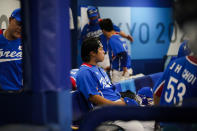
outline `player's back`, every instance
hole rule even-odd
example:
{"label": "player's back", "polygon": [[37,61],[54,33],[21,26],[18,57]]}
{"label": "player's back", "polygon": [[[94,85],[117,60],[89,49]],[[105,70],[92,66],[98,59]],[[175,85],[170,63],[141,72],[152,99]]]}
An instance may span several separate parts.
{"label": "player's back", "polygon": [[121,62],[120,58],[122,57],[115,57],[112,61],[112,57],[114,56],[118,56],[116,55],[123,52],[126,52],[127,54],[127,67],[130,68],[131,66],[131,59],[129,55],[128,56],[128,47],[124,38],[119,35],[113,35],[109,40],[109,56],[111,60],[112,64],[112,68],[118,70],[122,71],[123,65],[121,65],[120,60]]}
{"label": "player's back", "polygon": [[191,56],[187,56],[178,59],[174,61],[169,65],[167,70],[165,74],[165,82],[162,93],[160,103],[160,105],[181,105],[184,99],[193,97],[197,97],[197,59]]}
{"label": "player's back", "polygon": [[127,45],[126,47],[126,42],[120,35],[116,34],[117,35],[112,35],[109,40],[109,46],[111,50],[112,48],[113,52],[114,54],[115,52],[115,55],[121,52],[127,51],[128,49]]}

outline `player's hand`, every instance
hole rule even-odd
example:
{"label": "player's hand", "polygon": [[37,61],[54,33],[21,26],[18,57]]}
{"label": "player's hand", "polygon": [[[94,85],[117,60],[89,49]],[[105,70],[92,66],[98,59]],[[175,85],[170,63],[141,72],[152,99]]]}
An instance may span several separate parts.
{"label": "player's hand", "polygon": [[123,98],[121,98],[121,101],[117,101],[116,100],[115,105],[124,105],[122,106],[126,105],[126,104]]}
{"label": "player's hand", "polygon": [[134,41],[133,37],[130,35],[125,34],[123,31],[120,31],[119,34],[120,35],[125,38],[132,42]]}
{"label": "player's hand", "polygon": [[108,71],[110,70],[110,66],[108,66],[103,70]]}
{"label": "player's hand", "polygon": [[124,76],[127,71],[127,67],[123,67],[123,72],[122,76]]}
{"label": "player's hand", "polygon": [[131,42],[135,41],[134,40],[132,36],[130,35],[129,34],[126,38]]}

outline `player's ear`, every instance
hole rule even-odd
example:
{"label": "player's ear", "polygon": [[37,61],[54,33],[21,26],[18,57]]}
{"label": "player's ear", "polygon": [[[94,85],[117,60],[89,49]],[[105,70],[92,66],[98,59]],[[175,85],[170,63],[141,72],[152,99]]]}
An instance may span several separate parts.
{"label": "player's ear", "polygon": [[90,54],[90,56],[94,57],[95,55],[96,57],[96,53],[93,51],[91,51]]}

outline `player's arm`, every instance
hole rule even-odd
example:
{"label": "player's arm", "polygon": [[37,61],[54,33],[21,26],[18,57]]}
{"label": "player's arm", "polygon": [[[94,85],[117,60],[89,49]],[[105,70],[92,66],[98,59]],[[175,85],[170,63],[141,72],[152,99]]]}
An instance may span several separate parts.
{"label": "player's arm", "polygon": [[[128,55],[123,45],[121,44],[123,43],[119,43],[119,41],[114,40],[110,42],[109,43],[112,49],[113,53],[113,54],[115,57],[119,57],[120,59],[121,64],[123,67],[123,75],[122,73],[123,77],[127,71],[127,63]],[[113,62],[113,57],[112,60]]]}
{"label": "player's arm", "polygon": [[127,62],[128,56],[127,52],[122,52],[117,55],[121,58],[121,65],[123,65],[123,75],[122,73],[123,77],[127,71]]}
{"label": "player's arm", "polygon": [[128,70],[127,69],[127,67],[123,67],[123,73],[122,75],[123,77]]}
{"label": "player's arm", "polygon": [[133,42],[134,41],[132,36],[130,35],[128,35],[122,31],[120,31],[119,34],[120,35],[125,38],[129,40],[131,42]]}
{"label": "player's arm", "polygon": [[126,105],[124,101],[122,99],[119,101],[113,101],[106,99],[103,97],[99,95],[90,95],[89,97],[89,101],[95,104],[96,105],[102,106],[105,105]]}
{"label": "player's arm", "polygon": [[120,35],[124,38],[125,38],[132,42],[134,41],[132,36],[126,34],[125,32],[121,31],[119,27],[115,25],[113,25],[114,30]]}

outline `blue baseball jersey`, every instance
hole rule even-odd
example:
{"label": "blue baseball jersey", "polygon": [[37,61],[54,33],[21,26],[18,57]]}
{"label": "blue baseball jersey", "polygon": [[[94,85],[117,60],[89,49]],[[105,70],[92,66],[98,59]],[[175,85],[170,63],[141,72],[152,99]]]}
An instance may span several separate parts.
{"label": "blue baseball jersey", "polygon": [[3,90],[18,90],[22,88],[22,52],[21,39],[11,40],[7,40],[3,35],[2,31],[0,31],[1,32],[0,35],[0,89]]}
{"label": "blue baseball jersey", "polygon": [[159,97],[160,97],[160,105],[182,105],[183,100],[187,98],[196,97],[197,97],[197,60],[195,57],[189,56],[185,56],[187,57],[182,57],[171,62],[168,66],[163,75],[160,79],[155,86],[153,90],[155,95]]}
{"label": "blue baseball jersey", "polygon": [[127,68],[131,68],[131,59],[129,55],[128,54],[128,47],[125,40],[121,36],[117,34],[118,35],[112,35],[109,40],[108,42],[109,48],[108,46],[109,50],[109,56],[111,63],[112,69],[116,69],[117,70],[122,71],[125,66],[123,63],[125,63],[124,61],[125,59],[122,57],[117,55],[120,53],[125,52],[126,52],[127,58],[126,57],[126,66]]}
{"label": "blue baseball jersey", "polygon": [[[82,42],[85,38],[92,37],[100,37],[102,45],[103,45],[103,48],[106,53],[107,49],[107,39],[103,34],[101,29],[99,25],[99,23],[98,23],[94,25],[88,24],[86,24],[82,30],[81,35],[80,41],[82,41],[79,43],[83,43]],[[116,32],[120,32],[120,31],[119,27],[118,27],[114,25],[114,29]]]}
{"label": "blue baseball jersey", "polygon": [[186,40],[182,42],[179,48],[177,58],[183,57],[189,55],[191,52],[187,45],[188,41],[189,40]]}
{"label": "blue baseball jersey", "polygon": [[85,64],[85,63],[81,65],[79,70],[77,73],[76,82],[77,80],[77,86],[78,90],[82,92],[86,99],[88,100],[89,96],[92,95],[98,95],[102,96],[107,99],[113,101],[119,100],[121,97],[119,93],[116,89],[115,86],[112,85],[108,76],[105,71],[101,68],[97,66],[93,65]]}

